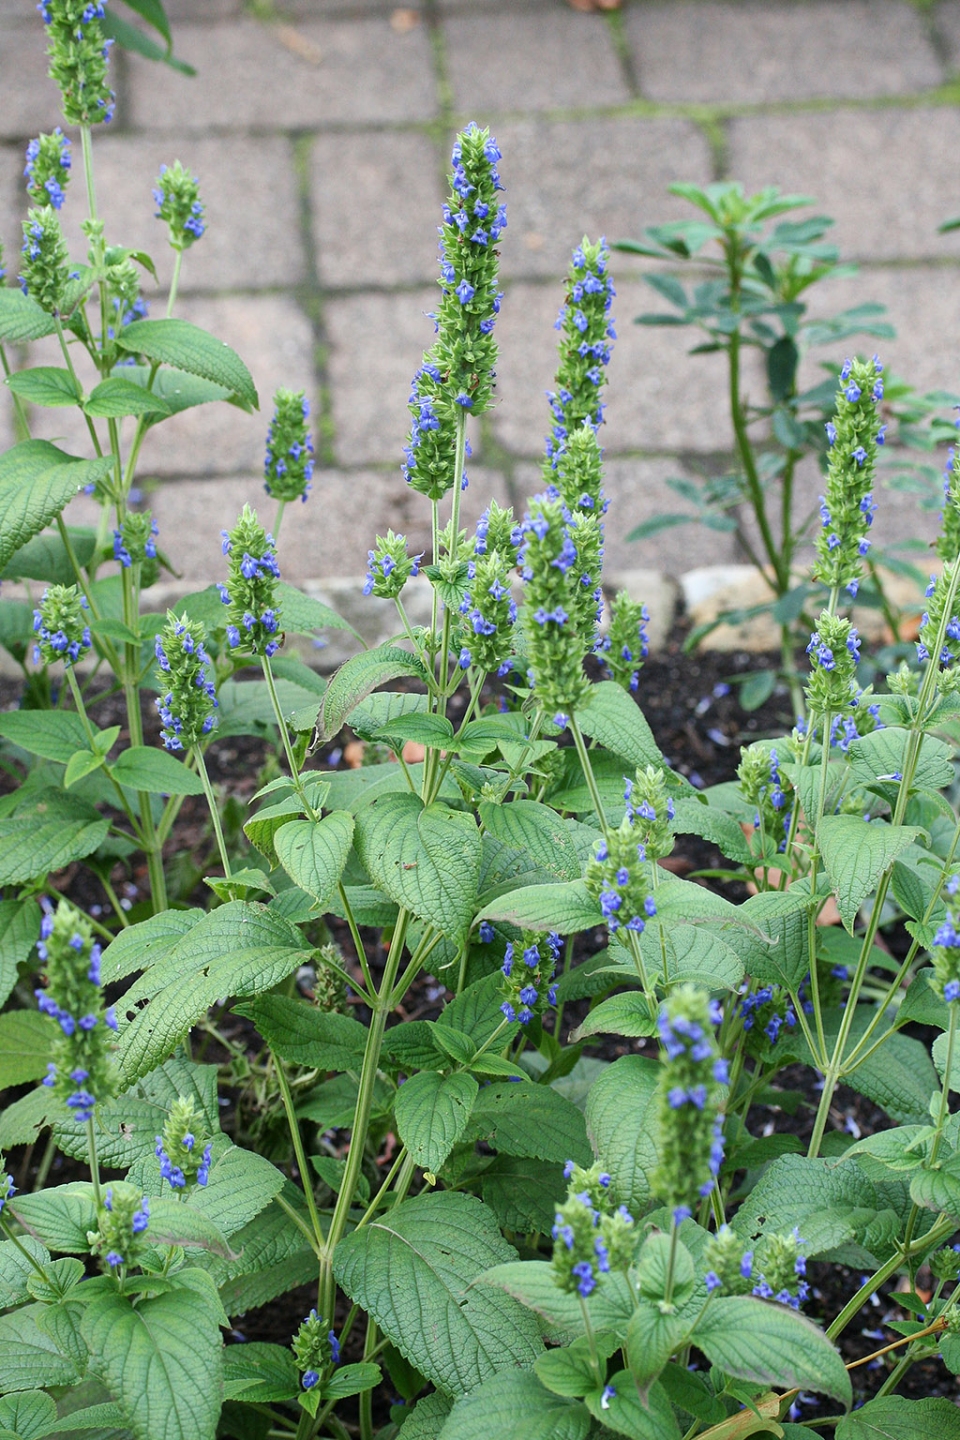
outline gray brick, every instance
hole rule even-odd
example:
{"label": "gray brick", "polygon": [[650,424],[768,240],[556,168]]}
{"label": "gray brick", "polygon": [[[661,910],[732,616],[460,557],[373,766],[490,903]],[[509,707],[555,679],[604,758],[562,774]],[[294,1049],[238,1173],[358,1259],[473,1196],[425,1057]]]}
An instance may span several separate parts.
{"label": "gray brick", "polygon": [[26,139],[42,130],[51,130],[61,117],[59,88],[48,78],[44,28],[35,11],[30,24],[10,24],[5,20],[0,52],[0,138]]}
{"label": "gray brick", "polygon": [[314,237],[318,252],[320,280],[327,286],[372,284],[379,286],[430,280],[437,276],[436,230],[443,198],[437,154],[430,140],[418,133],[364,133],[318,136],[314,144],[311,171]]}
{"label": "gray brick", "polygon": [[946,52],[948,65],[952,72],[956,72],[960,67],[960,0],[940,0],[934,11],[936,29]]}
{"label": "gray brick", "polygon": [[[634,281],[619,285],[615,309],[619,338],[614,347],[606,393],[607,421],[600,436],[608,454],[634,450],[709,451],[727,449],[732,441],[725,406],[725,372],[721,356],[687,356],[690,338],[674,331],[634,326],[631,319],[650,305],[650,290]],[[498,403],[493,421],[496,437],[510,452],[527,455],[540,454],[549,419],[544,391],[551,387],[556,366],[556,334],[552,327],[560,295],[551,287],[517,284],[509,287],[499,325]]]}
{"label": "gray brick", "polygon": [[[107,240],[152,254],[165,291],[173,271],[173,254],[166,241],[166,226],[156,220],[152,191],[160,166],[179,159],[198,176],[206,211],[207,233],[184,254],[180,293],[194,289],[271,288],[296,284],[304,278],[305,266],[297,216],[297,189],[290,142],[283,138],[245,138],[243,145],[243,180],[238,184],[235,141],[175,134],[168,136],[98,136],[94,151],[98,206],[107,223]],[[83,215],[82,172],[74,174],[71,202],[63,210],[64,225],[74,256],[83,256],[87,250],[79,226]],[[144,291],[155,291],[151,278],[144,272]]]}
{"label": "gray brick", "polygon": [[[500,168],[506,190],[509,226],[501,246],[504,276],[551,276],[565,273],[571,252],[586,231],[593,239],[604,233],[609,239],[638,238],[644,226],[681,217],[690,207],[667,193],[667,186],[678,178],[704,184],[712,177],[709,149],[702,132],[685,119],[627,118],[553,122],[532,120],[498,125],[497,136],[504,156]],[[615,258],[615,270],[621,275],[637,265],[621,256]]]}
{"label": "gray brick", "polygon": [[545,14],[524,12],[516,7],[508,13],[457,15],[445,24],[449,70],[456,108],[479,118],[496,111],[546,110],[583,105],[618,104],[630,99],[604,18],[558,9]]}
{"label": "gray brick", "polygon": [[424,314],[436,303],[435,289],[397,295],[364,294],[330,301],[325,308],[325,323],[329,344],[328,376],[331,389],[335,455],[341,464],[400,463],[410,421],[406,406],[411,379],[433,337],[433,325]]}
{"label": "gray brick", "polygon": [[321,125],[328,122],[367,123],[423,119],[436,113],[429,40],[422,25],[405,34],[396,33],[385,18],[363,18],[302,24],[296,33],[320,54],[319,64],[290,48],[287,31],[247,19],[209,26],[179,25],[177,35],[178,54],[198,68],[200,78],[193,80],[132,57],[130,88],[134,123],[150,128],[204,130],[211,127],[288,129]]}
{"label": "gray brick", "polygon": [[845,256],[867,259],[934,258],[960,254],[960,237],[937,235],[937,225],[955,211],[955,157],[960,144],[960,113],[947,107],[913,109],[847,110],[793,116],[773,115],[737,119],[731,123],[729,173],[753,191],[771,183],[815,197],[818,211],[835,217],[838,223],[830,235]]}
{"label": "gray brick", "polygon": [[[628,542],[625,537],[638,525],[664,513],[689,513],[690,507],[666,483],[668,479],[678,477],[688,480],[695,478],[678,463],[669,459],[609,458],[604,463],[605,491],[610,503],[606,519],[604,577],[646,567],[678,577],[693,565],[730,562],[736,557],[732,536],[689,524],[663,530],[654,536],[638,542]],[[525,496],[543,488],[539,468],[524,462],[515,471],[515,485]]]}
{"label": "gray brick", "polygon": [[[137,475],[144,481],[154,476],[180,476],[198,478],[214,475],[260,472],[273,392],[279,386],[313,391],[312,338],[309,322],[291,299],[277,297],[249,297],[186,301],[178,310],[180,315],[214,334],[234,348],[248,365],[259,391],[261,411],[250,415],[222,402],[195,408],[169,419],[148,434],[143,446]],[[86,431],[70,410],[35,411],[35,430],[42,438],[62,438],[73,453],[86,454],[90,450]],[[47,340],[32,347],[31,363],[60,363],[53,341]],[[81,378],[89,387],[92,377],[81,368]]]}
{"label": "gray brick", "polygon": [[[207,22],[240,15],[244,7],[243,0],[204,0],[198,5],[197,0],[165,0],[164,7],[171,25],[200,20]],[[174,40],[175,53],[179,53],[176,34]]]}
{"label": "gray brick", "polygon": [[663,102],[736,104],[819,98],[865,98],[912,93],[941,83],[941,71],[920,16],[909,4],[888,0],[814,0],[810,3],[713,3],[646,4],[631,10],[625,19],[644,96]]}
{"label": "gray brick", "polygon": [[9,281],[17,274],[19,252],[22,241],[21,222],[26,213],[27,199],[20,186],[24,160],[23,152],[19,147],[3,146],[0,150],[0,240],[5,252],[4,263]]}

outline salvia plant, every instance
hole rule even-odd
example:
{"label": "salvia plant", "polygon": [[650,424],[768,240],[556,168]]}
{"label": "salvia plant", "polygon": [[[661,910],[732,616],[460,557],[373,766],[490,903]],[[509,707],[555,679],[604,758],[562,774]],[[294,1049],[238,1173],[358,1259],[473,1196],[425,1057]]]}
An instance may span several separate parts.
{"label": "salvia plant", "polygon": [[[68,1433],[160,1440],[404,1436],[408,1440],[710,1440],[958,1436],[953,1402],[898,1393],[915,1373],[960,1374],[960,1112],[954,1111],[960,995],[960,829],[953,790],[960,687],[960,459],[950,461],[941,536],[913,661],[866,689],[850,607],[869,568],[883,369],[875,357],[838,364],[813,581],[824,597],[806,646],[802,724],[745,748],[731,780],[698,792],[660,754],[642,711],[646,613],[638,596],[603,597],[602,389],[615,335],[605,242],[578,244],[560,306],[558,375],[544,412],[542,487],[519,516],[491,502],[471,534],[460,524],[469,423],[492,404],[504,210],[495,138],[471,124],[456,139],[441,229],[436,335],[413,380],[404,476],[430,510],[431,548],[421,556],[395,532],[372,538],[367,593],[397,618],[394,640],[354,655],[324,683],[286,645],[344,621],[282,580],[284,507],[309,494],[312,449],[304,394],[279,391],[266,437],[264,515],[247,506],[209,545],[222,580],[165,611],[151,597],[168,557],[134,486],[145,433],[186,407],[223,402],[254,410],[258,396],[239,356],[174,313],[181,267],[206,228],[200,182],[173,159],[157,181],[156,206],[174,257],[165,315],[147,316],[138,283],[151,258],[113,243],[94,209],[92,130],[112,109],[101,4],[53,0],[41,6],[73,151],[58,130],[32,143],[20,283],[0,288],[1,354],[22,437],[0,460],[0,564],[24,589],[0,600],[0,639],[23,673],[23,705],[0,716],[5,781],[0,814],[0,1433],[27,1440]],[[241,734],[268,753],[248,804],[214,785],[211,745]],[[90,449],[80,456],[29,434],[35,407],[70,405],[81,414]],[[725,857],[722,890],[668,868],[677,835],[702,836]],[[69,257],[58,217],[86,189],[86,257]],[[368,748],[359,769],[319,768],[346,725]],[[48,337],[63,363],[12,368],[16,347]],[[101,504],[97,529],[68,524],[70,499],[86,490]],[[174,822],[187,803],[196,860],[173,852]],[[410,621],[410,587],[430,586],[430,623]]]}
{"label": "salvia plant", "polygon": [[[690,636],[691,646],[721,623],[771,617],[780,632],[780,666],[752,672],[738,681],[745,708],[757,708],[772,694],[779,675],[789,681],[797,713],[802,711],[801,679],[795,664],[797,644],[825,596],[809,572],[809,548],[819,526],[816,508],[809,503],[809,473],[818,464],[826,484],[833,461],[834,427],[851,418],[846,405],[834,416],[838,370],[836,346],[858,334],[886,340],[895,334],[880,304],[870,303],[823,315],[830,279],[857,273],[826,238],[834,220],[820,213],[797,218],[795,212],[816,203],[808,197],[781,193],[773,186],[750,196],[734,181],[700,186],[678,182],[669,189],[701,212],[693,218],[645,228],[643,239],[618,241],[614,249],[667,262],[670,269],[643,276],[669,309],[637,316],[636,324],[693,328],[701,336],[691,354],[722,354],[726,367],[728,407],[734,448],[722,474],[707,468],[701,478],[675,477],[667,483],[690,508],[656,515],[628,533],[636,541],[692,521],[736,535],[738,548],[762,576],[770,598],[719,616]],[[873,433],[863,478],[871,478],[888,429],[892,443],[884,470],[884,485],[909,492],[924,509],[940,508],[940,475],[924,454],[953,432],[948,409],[958,397],[943,390],[922,395],[902,379],[884,375],[863,397],[880,405],[884,423]],[[881,610],[891,637],[890,658],[908,654],[902,618],[886,583],[893,574],[921,580],[923,542],[906,537],[866,556],[859,603]],[[805,357],[824,345],[834,347],[820,366],[826,377],[805,386],[800,368]],[[810,289],[818,286],[821,317],[810,315]]]}

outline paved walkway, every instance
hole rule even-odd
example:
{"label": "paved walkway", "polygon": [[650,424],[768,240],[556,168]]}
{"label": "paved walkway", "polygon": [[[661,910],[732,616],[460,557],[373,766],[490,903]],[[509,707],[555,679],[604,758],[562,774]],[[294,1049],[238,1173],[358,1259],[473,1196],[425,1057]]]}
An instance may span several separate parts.
{"label": "paved walkway", "polygon": [[[501,249],[505,284],[498,407],[474,438],[470,516],[493,494],[520,504],[535,481],[548,415],[543,393],[553,373],[558,281],[581,234],[623,237],[686,211],[665,189],[671,181],[732,177],[810,194],[837,220],[835,239],[861,272],[832,286],[836,303],[883,300],[899,332],[883,357],[918,386],[960,389],[960,238],[937,236],[937,224],[960,209],[960,3],[889,0],[628,1],[618,15],[581,15],[556,0],[427,0],[403,9],[373,0],[168,0],[179,54],[198,68],[196,80],[114,51],[118,116],[96,140],[97,183],[111,241],[150,249],[168,276],[170,267],[149,194],[159,163],[179,157],[200,175],[210,229],[185,262],[179,312],[234,344],[254,373],[265,411],[251,419],[224,405],[191,412],[159,428],[144,449],[142,473],[161,527],[188,578],[209,579],[220,567],[218,532],[244,500],[262,497],[259,474],[271,393],[278,384],[308,388],[316,414],[318,469],[311,503],[284,523],[284,570],[294,579],[360,574],[374,531],[390,525],[425,540],[427,510],[398,474],[410,378],[431,335],[436,227],[452,130],[470,118],[492,126],[501,144],[510,223]],[[636,262],[614,261],[620,334],[611,368],[606,445],[612,510],[607,570],[644,565],[675,572],[735,558],[726,536],[685,528],[630,547],[620,537],[638,521],[675,504],[665,478],[700,473],[730,442],[716,357],[687,357],[683,332],[634,327],[631,317],[657,304]],[[43,28],[31,0],[0,0],[0,232],[14,270],[24,198],[20,177],[25,142],[57,119],[57,93],[45,76]],[[888,502],[886,529],[903,532],[915,519],[902,498]],[[73,437],[72,416],[57,410],[42,415],[42,433]],[[76,187],[63,214],[77,239],[81,198]],[[1,412],[0,440],[9,444],[9,419]]]}

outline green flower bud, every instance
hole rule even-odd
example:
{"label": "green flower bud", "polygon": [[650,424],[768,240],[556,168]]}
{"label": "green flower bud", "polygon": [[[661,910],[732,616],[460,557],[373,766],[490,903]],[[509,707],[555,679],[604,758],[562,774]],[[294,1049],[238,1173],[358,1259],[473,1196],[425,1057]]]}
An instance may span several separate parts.
{"label": "green flower bud", "polygon": [[930,979],[931,987],[937,995],[949,1004],[956,1003],[960,998],[960,936],[952,912],[947,911],[944,920],[936,931],[929,953],[933,964],[934,974]]}
{"label": "green flower bud", "polygon": [[607,270],[609,253],[604,239],[592,245],[586,237],[575,251],[567,282],[567,293],[555,327],[561,331],[560,362],[556,375],[556,390],[548,395],[554,424],[545,446],[548,460],[558,462],[563,446],[586,424],[595,430],[602,422],[604,408],[599,393],[606,380],[605,367],[609,364],[612,340],[616,338],[609,312],[615,292]]}
{"label": "green flower bud", "polygon": [[610,626],[599,647],[603,667],[610,679],[632,693],[638,689],[640,668],[650,652],[646,629],[650,617],[646,606],[631,599],[625,590],[617,593],[611,606]]}
{"label": "green flower bud", "polygon": [[766,854],[771,840],[775,851],[783,852],[790,827],[794,796],[793,785],[781,774],[777,749],[755,744],[743,749],[737,772],[742,795],[747,802],[755,807],[755,851],[760,859]]}
{"label": "green flower bud", "polygon": [[303,391],[295,392],[281,388],[274,395],[274,414],[268,431],[265,462],[265,490],[280,501],[290,502],[299,499],[305,503],[310,490],[314,464],[314,448],[307,427],[309,404]]}
{"label": "green flower bud", "polygon": [[63,1100],[79,1124],[91,1119],[96,1103],[115,1094],[116,1078],[111,1058],[113,1047],[111,1035],[118,1027],[113,1010],[104,1008],[100,979],[101,946],[93,940],[89,919],[66,901],[61,901],[55,911],[44,914],[36,953],[44,963],[46,986],[34,990],[40,1010],[58,1024],[47,1075],[42,1083]]}
{"label": "green flower bud", "polygon": [[343,967],[344,959],[342,951],[337,944],[330,942],[315,952],[313,958],[315,972],[313,1000],[317,1009],[326,1012],[343,1012],[346,1004],[347,995],[345,983],[341,977],[331,966],[331,962]]}
{"label": "green flower bud", "polygon": [[157,209],[154,217],[167,222],[169,244],[176,250],[181,252],[191,246],[205,232],[204,207],[199,198],[199,182],[177,159],[171,166],[162,165],[153,194]]}
{"label": "green flower bud", "polygon": [[51,205],[29,210],[27,219],[23,223],[22,269],[19,278],[23,292],[50,314],[59,314],[68,279],[69,255],[58,216]]}
{"label": "green flower bud", "polygon": [[279,621],[280,608],[275,594],[280,575],[273,539],[259,523],[256,512],[246,504],[233,530],[223,532],[223,553],[229,557],[228,583],[218,585],[222,602],[227,606],[226,634],[229,648],[271,657],[282,644]]}
{"label": "green flower bud", "polygon": [[858,632],[849,621],[824,611],[819,618],[817,631],[813,632],[806,652],[811,658],[811,676],[805,692],[811,713],[820,715],[827,713],[844,715],[856,704],[859,693],[856,678],[856,668],[860,658],[860,643]]}
{"label": "green flower bud", "polygon": [[644,828],[637,823],[636,814],[629,803],[633,783],[626,780],[627,812],[618,829],[596,842],[594,852],[586,866],[584,882],[589,893],[598,903],[609,930],[613,933],[622,927],[638,933],[643,932],[647,920],[656,914],[656,906],[650,891],[650,872],[646,863],[647,852],[641,837]]}
{"label": "green flower bud", "polygon": [[552,1234],[554,1242],[552,1264],[554,1283],[563,1290],[587,1298],[611,1271],[625,1271],[633,1261],[636,1248],[636,1231],[633,1217],[622,1204],[614,1211],[610,1176],[602,1171],[599,1163],[585,1171],[568,1160],[564,1172],[568,1182],[567,1200],[557,1207]]}
{"label": "green flower bud", "polygon": [[0,1215],[7,1201],[16,1193],[16,1186],[12,1175],[5,1171],[5,1159],[0,1151]]}
{"label": "green flower bud", "polygon": [[955,446],[951,447],[948,454],[948,461],[944,474],[944,492],[945,500],[941,521],[941,529],[935,543],[936,554],[944,561],[955,561],[960,553],[960,456]]}
{"label": "green flower bud", "polygon": [[410,558],[408,553],[406,536],[396,535],[390,528],[385,539],[377,535],[374,549],[368,551],[368,572],[363,589],[364,594],[373,594],[379,598],[390,599],[398,598],[409,579],[418,575],[422,554]]}
{"label": "green flower bud", "polygon": [[135,1267],[150,1243],[146,1235],[149,1225],[149,1198],[131,1184],[121,1181],[112,1184],[104,1193],[103,1202],[98,1211],[98,1230],[88,1234],[92,1252],[99,1256],[102,1271],[109,1273],[123,1267]]}
{"label": "green flower bud", "polygon": [[485,672],[507,673],[514,646],[514,626],[517,616],[517,606],[511,595],[512,563],[501,550],[491,548],[467,562],[470,588],[459,609],[465,620],[461,628],[460,664],[464,668],[471,664]]}
{"label": "green flower bud", "polygon": [[173,1102],[161,1134],[156,1136],[155,1153],[160,1163],[160,1175],[175,1190],[186,1190],[195,1185],[204,1186],[208,1183],[211,1160],[212,1138],[205,1117],[196,1107],[194,1099],[180,1096]]}
{"label": "green flower bud", "polygon": [[588,702],[591,688],[581,666],[587,645],[576,627],[575,596],[570,572],[578,560],[576,548],[568,530],[563,504],[544,495],[532,498],[529,511],[520,528],[524,543],[519,557],[526,588],[524,623],[526,645],[536,697],[548,714],[579,710]]}
{"label": "green flower bud", "polygon": [[704,1261],[707,1267],[705,1282],[709,1294],[717,1290],[726,1295],[744,1295],[751,1292],[754,1282],[752,1276],[752,1254],[738,1238],[728,1225],[723,1225],[709,1240],[704,1252]]}
{"label": "green flower bud", "polygon": [[297,1367],[302,1373],[301,1385],[304,1390],[310,1391],[340,1360],[340,1346],[334,1331],[328,1328],[326,1320],[319,1317],[314,1308],[301,1324],[291,1346],[296,1360]]}
{"label": "green flower bud", "polygon": [[944,625],[947,604],[960,559],[955,559],[945,563],[940,575],[931,579],[926,591],[927,609],[922,615],[917,646],[917,659],[924,664],[938,648],[938,638],[943,627],[944,637],[939,649],[939,665],[948,666],[960,659],[960,625],[960,618],[952,613]]}
{"label": "green flower bud", "polygon": [[206,667],[213,665],[205,648],[205,630],[203,624],[168,612],[166,625],[154,642],[162,690],[156,704],[164,728],[161,732],[165,747],[170,751],[188,749],[201,742],[215,727],[214,711],[218,706],[215,686]]}
{"label": "green flower bud", "polygon": [[950,1247],[936,1251],[928,1258],[927,1263],[933,1275],[936,1279],[944,1282],[956,1280],[960,1271],[960,1256],[954,1248]]}
{"label": "green flower bud", "polygon": [[508,1022],[518,1021],[524,1025],[556,1003],[556,987],[553,980],[562,944],[560,936],[556,932],[542,933],[523,930],[516,948],[512,942],[507,942],[502,967],[501,993],[505,996],[500,1008]]}
{"label": "green flower bud", "polygon": [[87,602],[77,586],[53,585],[45,591],[38,608],[34,610],[33,627],[36,638],[33,655],[35,663],[51,664],[60,659],[67,666],[74,665],[91,645],[91,636],[87,620]]}
{"label": "green flower bud", "polygon": [[582,637],[588,652],[598,647],[598,626],[603,607],[603,595],[600,582],[603,552],[603,532],[599,518],[593,513],[574,510],[567,530],[578,554],[570,573],[575,626]]}
{"label": "green flower bud", "polygon": [[49,205],[58,210],[62,207],[71,169],[71,151],[70,142],[58,126],[52,134],[43,134],[29,142],[26,153],[26,165],[24,173],[30,198],[37,204],[43,206]]}
{"label": "green flower bud", "polygon": [[495,550],[500,551],[508,560],[511,565],[515,564],[518,546],[515,539],[516,531],[512,507],[501,508],[496,501],[492,501],[477,522],[474,551],[477,556]]}
{"label": "green flower bud", "polygon": [[808,1297],[808,1286],[806,1280],[806,1257],[801,1253],[802,1239],[796,1226],[790,1235],[775,1234],[765,1237],[757,1253],[755,1264],[756,1278],[752,1293],[764,1299],[771,1299],[795,1309]]}
{"label": "green flower bud", "polygon": [[70,124],[91,124],[111,121],[114,112],[115,98],[107,83],[108,53],[113,41],[105,39],[100,22],[104,14],[106,0],[40,0],[39,9],[47,27],[50,76],[61,89],[63,114]]}
{"label": "green flower bud", "polygon": [[664,771],[659,767],[648,766],[644,769],[638,768],[633,781],[626,781],[625,794],[628,814],[635,828],[637,841],[643,846],[647,861],[654,862],[672,853],[675,843],[669,824],[675,817],[675,809],[672,799],[668,796]]}
{"label": "green flower bud", "polygon": [[588,421],[574,430],[552,460],[545,460],[543,466],[545,484],[555,486],[560,496],[572,514],[582,511],[601,520],[608,506],[603,494],[602,452],[594,429]]}
{"label": "green flower bud", "polygon": [[822,527],[816,541],[817,557],[813,576],[833,589],[845,588],[852,597],[857,594],[864,557],[871,547],[867,535],[876,509],[872,491],[878,443],[883,444],[885,427],[880,424],[878,407],[883,395],[882,367],[876,356],[869,362],[847,360],[841,370],[835,417],[826,427],[830,447],[826,493],[819,504]]}
{"label": "green flower bud", "polygon": [[119,529],[113,531],[113,555],[123,568],[129,568],[135,565],[141,566],[149,560],[155,560],[157,555],[155,538],[158,533],[157,523],[150,512],[128,512],[124,516]]}
{"label": "green flower bud", "polygon": [[711,1002],[708,993],[688,983],[677,988],[666,1001],[659,1020],[663,1067],[658,1083],[658,1105],[661,1140],[659,1165],[651,1181],[652,1189],[672,1211],[677,1224],[690,1215],[700,1199],[711,1193],[724,1156],[722,1116],[718,1106],[728,1077],[727,1064],[719,1055],[713,1030],[723,1017],[718,1002]]}

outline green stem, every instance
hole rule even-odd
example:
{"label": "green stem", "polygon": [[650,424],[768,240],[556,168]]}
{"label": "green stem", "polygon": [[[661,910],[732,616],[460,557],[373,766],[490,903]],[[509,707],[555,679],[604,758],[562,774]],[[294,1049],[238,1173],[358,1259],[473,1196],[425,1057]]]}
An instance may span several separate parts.
{"label": "green stem", "polygon": [[[356,951],[358,961],[364,977],[366,998],[372,1002],[375,995],[375,989],[369,968],[364,946],[342,881],[338,885],[338,893],[344,909],[344,913]],[[350,984],[356,983],[351,979]]]}
{"label": "green stem", "polygon": [[316,1240],[312,1231],[295,1209],[280,1193],[274,1197],[276,1202],[301,1232],[319,1258],[321,1248]]}
{"label": "green stem", "polygon": [[589,1349],[591,1364],[596,1382],[598,1386],[602,1384],[604,1379],[604,1373],[601,1367],[596,1340],[589,1309],[582,1295],[579,1299],[580,1308]]}
{"label": "green stem", "polygon": [[665,1278],[663,1304],[664,1308],[672,1306],[672,1298],[674,1283],[678,1236],[678,1227],[675,1217],[671,1223],[670,1248],[668,1259],[667,1273]]}
{"label": "green stem", "polygon": [[93,1117],[86,1120],[86,1130],[88,1157],[95,1202],[99,1210],[101,1203],[100,1174]]}
{"label": "green stem", "polygon": [[199,776],[202,782],[216,837],[222,865],[226,879],[231,878],[231,868],[226,846],[217,802],[205,763],[204,756],[198,744],[192,747],[196,762]]}
{"label": "green stem", "polygon": [[[738,451],[750,494],[750,500],[761,535],[766,555],[777,583],[772,587],[779,596],[785,594],[789,587],[789,576],[783,573],[783,561],[769,525],[762,488],[747,431],[740,399],[740,335],[738,329],[730,337],[728,349],[729,405]],[[739,287],[734,283],[732,290],[735,297]]]}
{"label": "green stem", "polygon": [[935,1165],[942,1140],[946,1122],[949,1116],[949,1100],[957,1027],[957,1002],[948,1004],[949,1022],[947,1034],[947,1046],[944,1073],[936,1122],[936,1133],[933,1140],[928,1164],[925,1168],[932,1169]]}
{"label": "green stem", "polygon": [[166,318],[171,319],[178,293],[183,257],[183,249],[176,247],[174,265],[166,311]]}
{"label": "green stem", "polygon": [[[17,440],[28,440],[30,436],[30,427],[26,409],[22,397],[14,391],[12,392],[15,415],[15,433]],[[4,346],[0,343],[0,366],[3,370],[5,378],[9,379],[12,374]]]}
{"label": "green stem", "polygon": [[937,1221],[925,1235],[904,1250],[899,1250],[862,1284],[859,1289],[826,1330],[827,1339],[835,1340],[852,1320],[857,1317],[866,1301],[889,1279],[901,1269],[910,1255],[934,1248],[956,1230],[956,1222],[948,1218]]}
{"label": "green stem", "polygon": [[275,1071],[282,1097],[303,1189],[317,1246],[323,1248],[325,1240],[313,1190],[312,1171],[308,1165],[298,1121],[295,1112],[292,1094],[282,1059],[274,1055]]}
{"label": "green stem", "polygon": [[276,689],[269,658],[264,654],[261,658],[262,668],[280,734],[292,781],[299,797],[307,810],[310,818],[317,819],[313,809],[308,805],[304,794],[302,779],[292,749],[287,725],[283,716]]}
{"label": "green stem", "polygon": [[0,1215],[0,1229],[6,1237],[25,1258],[36,1272],[52,1290],[56,1289],[53,1279],[44,1266],[22,1243],[7,1222]]}

